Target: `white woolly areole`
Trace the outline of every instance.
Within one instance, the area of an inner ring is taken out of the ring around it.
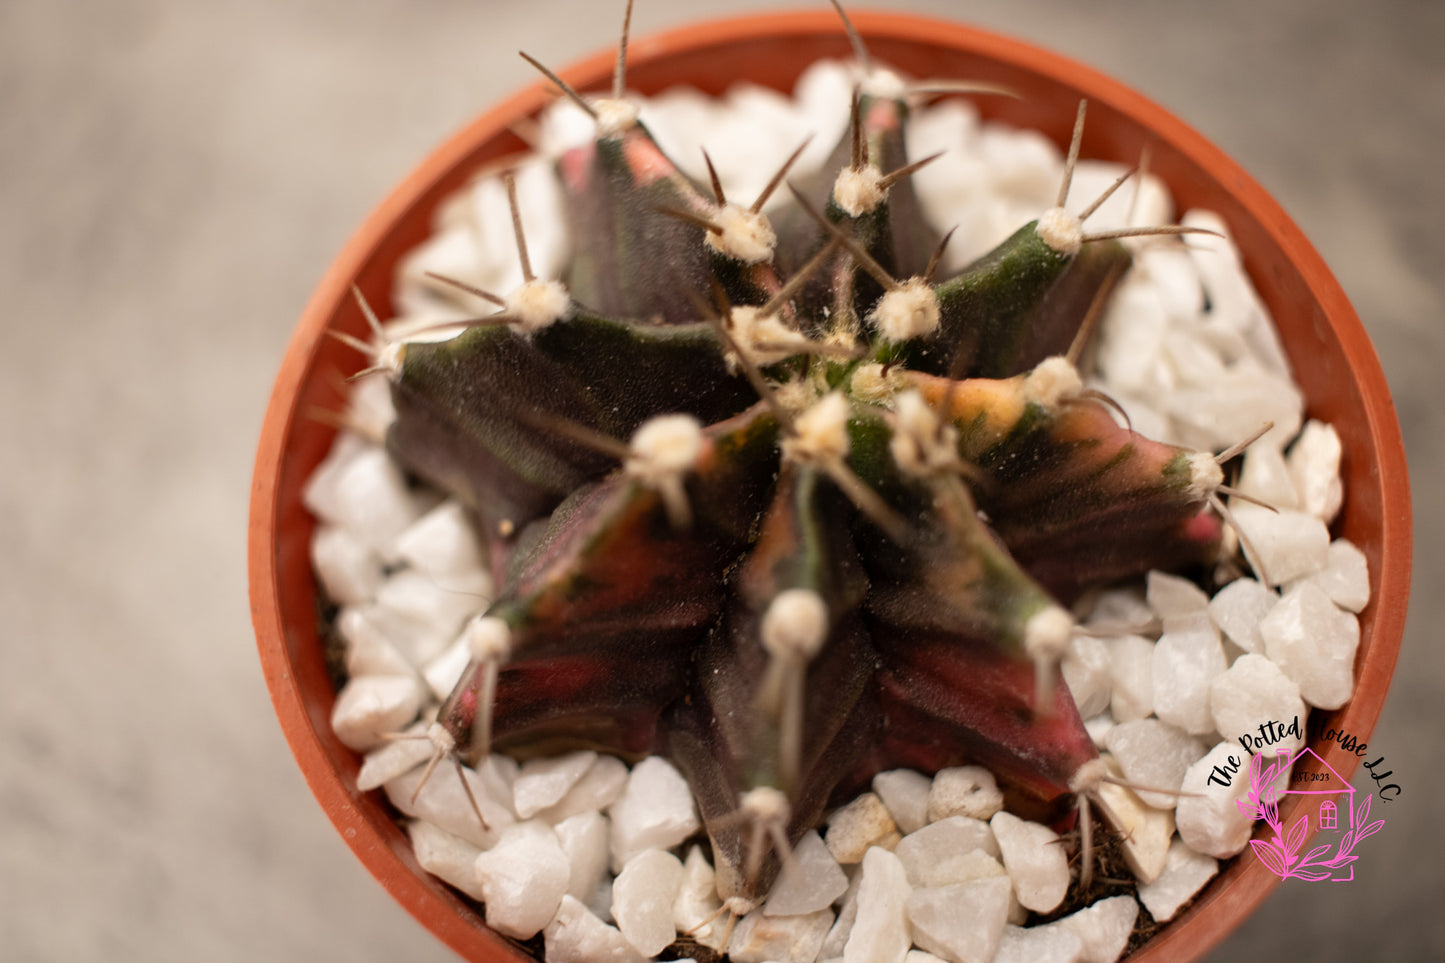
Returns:
[[[731,326],[730,335],[745,359],[758,367],[765,367],[786,359],[810,347],[810,342],[799,333],[786,327],[776,314],[762,314],[757,306],[740,306],[732,309],[730,316]]]
[[[858,217],[873,210],[886,199],[886,191],[882,185],[882,173],[875,168],[869,166],[859,169],[848,167],[840,171],[833,188],[833,197],[838,206],[851,216]]]
[[[874,67],[860,80],[860,92],[867,96],[880,99],[901,100],[907,95],[908,89],[904,80],[896,73],[886,68]]]
[[[936,293],[922,278],[914,277],[882,296],[868,317],[869,322],[877,329],[886,341],[899,342],[933,333],[940,324],[940,309]]]
[[[626,132],[637,124],[639,116],[639,107],[630,101],[604,98],[592,101],[591,105],[596,115],[598,134],[603,137],[613,137]]]
[[[1080,251],[1083,241],[1083,225],[1079,218],[1059,206],[1046,211],[1037,221],[1036,232],[1046,245],[1059,254],[1070,256],[1076,255]]]
[[[1025,653],[1037,662],[1056,662],[1061,659],[1067,650],[1074,623],[1068,612],[1057,605],[1052,605],[1034,614],[1025,623],[1023,645]]]
[[[1186,455],[1190,471],[1189,494],[1198,499],[1203,500],[1214,494],[1224,480],[1223,470],[1212,455],[1204,452],[1192,452]]]
[[[1082,380],[1075,366],[1067,359],[1061,356],[1054,356],[1042,360],[1026,377],[1024,395],[1027,400],[1048,408],[1054,408],[1061,402],[1078,396],[1083,388]]]
[[[1069,785],[1070,790],[1076,794],[1089,793],[1095,791],[1110,773],[1106,760],[1102,758],[1097,758],[1088,761],[1081,765],[1071,778]]]
[[[656,416],[644,422],[633,435],[626,464],[628,474],[646,483],[655,483],[667,478],[674,478],[693,468],[702,449],[704,439],[700,422],[690,415],[678,413]]]
[[[768,824],[786,824],[791,814],[791,808],[785,793],[776,788],[763,786],[752,789],[741,795],[739,808],[742,814],[753,822]]]
[[[512,646],[512,636],[510,628],[504,620],[491,616],[479,616],[472,620],[467,629],[467,643],[471,658],[476,661],[503,661],[509,656]]]
[[[711,221],[723,230],[720,234],[707,231],[705,240],[709,246],[720,253],[749,264],[771,261],[777,240],[768,218],[760,212],[756,213],[733,204],[728,204],[712,213]]]
[[[805,462],[816,462],[847,457],[850,447],[847,426],[850,409],[847,398],[839,392],[832,392],[802,413],[794,422],[795,434],[784,438],[781,446],[784,457],[791,460]]]
[[[399,375],[406,353],[406,342],[397,341],[386,343],[380,350],[377,357],[377,366],[384,370],[390,379]]]
[[[526,283],[512,292],[506,300],[505,312],[515,318],[514,325],[530,335],[570,316],[572,311],[572,300],[566,287],[560,281],[545,281],[535,280]]]
[[[885,402],[891,398],[901,382],[894,374],[885,374],[885,365],[873,363],[858,366],[854,371],[850,380],[850,393],[861,401],[877,403]]]
[[[432,745],[435,751],[441,754],[447,754],[455,750],[455,739],[447,729],[439,723],[433,721],[426,731],[426,736]]]
[[[890,451],[897,465],[907,473],[918,476],[928,475],[951,468],[957,463],[957,432],[950,426],[944,427],[936,413],[919,392],[911,390],[898,395],[895,402],[895,427],[890,443]]]
[[[753,911],[755,905],[753,901],[747,899],[741,896],[732,896],[723,901],[723,907],[731,914],[735,916],[745,916]]]
[[[806,410],[819,396],[819,392],[810,380],[796,377],[780,384],[774,385],[773,398],[788,413],[797,414]]]
[[[829,627],[829,613],[826,605],[818,593],[811,589],[786,589],[773,599],[763,617],[760,634],[763,648],[773,657],[807,660],[816,655],[826,639]]]

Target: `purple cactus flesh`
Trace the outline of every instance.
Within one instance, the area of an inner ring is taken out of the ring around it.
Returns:
[[[1060,811],[1079,771],[1098,756],[1056,668],[1073,625],[1066,607],[1091,588],[1158,568],[1180,571],[1215,559],[1222,526],[1208,506],[1221,477],[1212,457],[1148,440],[1118,424],[1070,363],[1092,334],[1086,321],[1130,257],[1114,239],[1062,245],[1035,221],[968,268],[935,281],[938,240],[921,216],[902,136],[909,114],[903,98],[863,95],[854,105],[854,126],[821,174],[801,181],[771,221],[689,181],[634,119],[600,124],[597,139],[558,161],[574,252],[558,303],[540,316],[516,298],[495,318],[448,341],[406,344],[390,371],[397,418],[386,441],[398,462],[473,508],[491,545],[500,592],[478,624],[472,662],[441,711],[442,747],[470,760],[493,749],[526,753],[584,745],[628,757],[668,754],[693,786],[711,841],[722,896],[759,897],[777,871],[779,852],[880,769],[983,763],[1036,812]],[[766,814],[748,802],[762,789],[783,803]]]

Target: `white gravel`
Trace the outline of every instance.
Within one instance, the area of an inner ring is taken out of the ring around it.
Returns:
[[[1343,705],[1351,695],[1359,613],[1370,597],[1364,553],[1327,533],[1341,501],[1339,438],[1330,426],[1307,421],[1275,334],[1228,241],[1204,239],[1191,243],[1135,243],[1136,263],[1106,315],[1092,385],[1118,399],[1137,431],[1216,452],[1251,434],[1268,418],[1276,427],[1247,453],[1238,487],[1282,509],[1276,512],[1233,499],[1230,507],[1261,570],[1232,579],[1211,597],[1192,581],[1154,572],[1138,587],[1101,594],[1062,667],[1094,737],[1137,785],[1188,792],[1182,798],[1103,783],[1095,805],[1125,837],[1125,856],[1140,879],[1139,900],[1160,921],[1172,918],[1246,842],[1251,827],[1233,804],[1248,782],[1239,736],[1267,720]],[[466,661],[459,629],[494,593],[471,519],[457,503],[410,487],[378,442],[393,412],[380,378],[359,382],[349,408],[357,432],[343,432],[302,493],[320,523],[311,550],[319,581],[341,610],[338,625],[351,678],[338,698],[333,724],[342,742],[366,754],[358,787],[382,787],[407,824],[421,865],[484,904],[489,924],[514,936],[544,933],[548,961],[646,960],[683,931],[717,949],[728,927],[704,848],[686,844],[700,828],[691,794],[670,762],[648,758],[631,770],[614,758],[584,752],[519,765],[500,756],[464,774],[487,823],[482,827],[450,761],[443,761],[413,801],[431,746],[424,739],[382,740],[389,733],[421,734]],[[1113,961],[1122,952],[1139,910],[1133,897],[1108,898],[1049,925],[1022,927],[1024,906],[1045,913],[1062,899],[1069,871],[1054,831],[1008,814],[992,774],[972,765],[929,776],[904,770],[878,774],[870,792],[831,816],[824,836],[808,833],[767,902],[736,918],[729,947],[738,961]],[[1059,152],[1043,138],[982,123],[969,105],[952,99],[918,113],[909,137],[912,157],[946,146],[950,155],[915,176],[920,197],[941,230],[960,224],[944,269],[958,269],[1051,204],[1062,171]],[[801,108],[769,92],[746,91],[747,133],[734,112],[688,92],[664,96],[643,106],[643,118],[692,176],[705,176],[695,144],[705,135],[730,197],[751,198],[804,129],[818,131],[798,170],[820,163],[844,128],[849,82],[843,70],[823,67],[800,81]],[[479,180],[447,205],[437,233],[402,266],[397,329],[476,314],[485,304],[441,299],[422,273],[431,269],[491,290],[509,291],[521,283],[504,195],[496,178]],[[540,277],[555,277],[565,245],[546,163],[532,160],[517,175],[533,264]],[[1089,222],[1091,230],[1174,218],[1167,192],[1152,178],[1112,199]],[[1122,170],[1119,165],[1083,162],[1069,202],[1077,210]],[[543,119],[549,150],[591,126],[564,104]],[[1243,761],[1231,787],[1209,786],[1207,775],[1231,756]],[[1194,210],[1182,222],[1224,230],[1218,217]]]

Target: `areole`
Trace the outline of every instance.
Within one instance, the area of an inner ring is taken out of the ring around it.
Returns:
[[[1401,441],[1383,376],[1358,320],[1315,252],[1267,195],[1223,155],[1158,107],[1092,71],[1020,43],[952,24],[900,16],[857,14],[854,19],[876,59],[905,66],[914,75],[960,76],[1009,86],[1024,95],[1018,100],[989,99],[983,112],[1065,142],[1079,97],[1092,103],[1084,152],[1097,157],[1132,160],[1145,143],[1152,144],[1153,166],[1182,204],[1218,210],[1236,237],[1261,295],[1273,311],[1314,415],[1336,424],[1347,452],[1347,502],[1338,531],[1365,550],[1375,579],[1375,600],[1363,615],[1355,697],[1346,707],[1323,717],[1324,726],[1366,737],[1378,714],[1402,634],[1410,564],[1409,506]],[[327,366],[345,363],[322,331],[357,325],[347,300],[354,281],[374,303],[387,303],[394,263],[429,232],[432,211],[479,166],[523,147],[508,128],[546,104],[552,93],[539,82],[488,112],[437,151],[368,220],[328,273],[304,315],[283,364],[261,439],[252,496],[251,571],[253,616],[267,678],[282,726],[314,792],[358,856],[404,906],[458,952],[477,960],[522,959],[508,943],[487,930],[469,904],[420,869],[385,803],[354,790],[358,759],[331,735],[326,721],[334,696],[317,635],[315,593],[306,550],[313,524],[300,504],[300,487],[330,444],[331,430],[301,415],[327,400]],[[755,82],[786,90],[811,60],[849,52],[834,16],[824,11],[716,22],[632,42],[628,82],[645,93],[683,82],[717,94],[736,78],[741,63]],[[1216,880],[1184,917],[1169,926],[1133,959],[1189,959],[1204,954],[1261,901],[1278,879],[1251,859],[1242,858]],[[597,89],[612,77],[611,55],[599,55],[560,73],[578,90]],[[1315,750],[1346,779],[1359,762],[1338,743],[1319,740]]]

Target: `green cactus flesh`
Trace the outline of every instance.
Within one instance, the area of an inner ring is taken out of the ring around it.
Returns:
[[[904,102],[865,95],[856,112],[861,153],[846,137],[830,165],[774,215],[776,250],[749,262],[715,240],[725,206],[682,174],[639,124],[628,123],[561,157],[557,172],[573,223],[567,307],[536,323],[507,312],[448,341],[407,344],[390,376],[397,415],[387,445],[402,465],[470,505],[486,529],[501,590],[485,615],[507,640],[501,650],[477,652],[438,719],[465,759],[495,749],[525,753],[583,745],[629,757],[665,753],[691,782],[712,842],[722,896],[759,897],[778,869],[779,827],[789,844],[878,771],[906,765],[926,772],[972,760],[989,766],[1026,810],[1062,815],[1080,769],[1098,756],[1056,667],[1071,627],[1066,607],[1091,588],[1157,568],[1181,570],[1213,559],[1222,527],[1207,505],[1219,481],[1212,458],[1146,439],[1117,423],[1064,359],[1095,299],[1130,256],[1115,240],[1057,252],[1031,222],[969,268],[937,281],[923,276],[936,242],[906,175],[855,217],[831,191],[840,168],[886,174],[904,165]],[[680,465],[658,468],[620,445],[664,417],[680,414],[702,426]],[[748,809],[760,789],[786,801],[779,815]]]

